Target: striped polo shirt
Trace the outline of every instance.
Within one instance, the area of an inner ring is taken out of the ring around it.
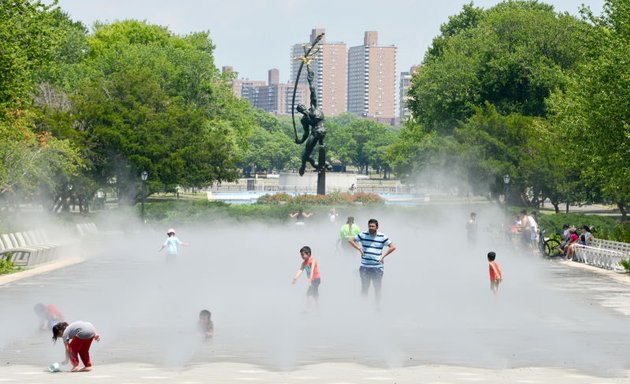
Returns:
[[[361,260],[361,267],[372,268],[383,268],[383,264],[379,261],[382,255],[383,248],[390,245],[393,242],[384,234],[379,232],[374,236],[370,235],[369,231],[364,231],[355,236],[355,241],[361,243],[364,255]]]

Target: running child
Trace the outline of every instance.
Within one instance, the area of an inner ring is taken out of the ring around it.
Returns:
[[[502,281],[502,274],[500,268],[498,264],[495,260],[496,256],[496,252],[488,252],[487,257],[489,263],[490,285],[492,291],[496,294],[498,291],[499,285]]]
[[[66,364],[70,360],[72,367],[70,372],[75,372],[79,371],[84,372],[92,370],[92,364],[90,359],[89,350],[93,340],[100,341],[100,336],[96,331],[94,327],[91,323],[82,321],[77,321],[72,323],[62,322],[55,324],[52,329],[53,334],[52,339],[54,343],[60,336],[64,342],[66,358],[62,364]],[[79,356],[85,367],[79,369]]]
[[[311,249],[309,246],[305,246],[300,249],[300,255],[303,261],[300,268],[292,280],[292,284],[295,284],[298,279],[303,272],[306,271],[307,280],[310,284],[307,293],[307,298],[309,298],[309,307],[311,300],[317,303],[319,295],[318,288],[320,284],[320,275],[317,261],[311,254]]]
[[[162,251],[165,247],[167,250],[167,261],[173,261],[176,259],[180,245],[187,246],[188,244],[181,241],[175,236],[175,229],[171,228],[167,230],[167,234],[168,238],[162,245],[158,252]]]

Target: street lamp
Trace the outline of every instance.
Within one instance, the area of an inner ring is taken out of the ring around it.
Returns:
[[[141,207],[141,214],[142,224],[146,223],[145,216],[145,210],[144,206],[146,191],[146,182],[148,178],[148,173],[145,169],[141,174],[142,186]]]
[[[65,211],[70,211],[70,206],[72,199],[72,194],[73,186],[72,184],[68,184],[67,187],[67,200],[65,201],[66,207],[65,206]]]
[[[505,174],[503,177],[504,185],[504,198],[505,210],[507,211],[508,192],[508,188],[510,181],[510,176],[509,174]]]

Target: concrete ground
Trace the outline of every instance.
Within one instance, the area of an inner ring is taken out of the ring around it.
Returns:
[[[630,383],[630,356],[624,369],[601,372],[592,367],[584,370],[563,364],[563,357],[559,356],[557,362],[548,362],[542,367],[521,367],[508,364],[502,368],[500,361],[493,368],[451,364],[447,361],[437,364],[411,358],[406,362],[373,361],[352,355],[351,351],[321,350],[312,361],[304,359],[286,367],[264,364],[265,358],[247,350],[227,349],[219,342],[209,346],[183,364],[160,364],[148,363],[128,354],[130,344],[111,344],[109,352],[99,351],[99,359],[91,373],[47,372],[45,364],[33,364],[34,360],[51,363],[53,356],[58,357],[60,346],[51,349],[50,343],[40,341],[44,337],[32,335],[0,348],[0,383],[114,383],[118,384],[169,383],[189,384],[200,383],[307,383],[330,384],[371,383],[429,383],[436,384],[481,382],[486,383],[512,383],[597,384]],[[555,278],[549,288],[576,297],[585,306],[607,313],[626,325],[630,323],[630,276],[571,262],[550,262],[546,267]],[[3,309],[12,307],[20,297],[30,298],[44,286],[73,286],[72,278],[79,273],[97,274],[105,268],[119,268],[124,273],[120,265],[95,264],[76,258],[62,260],[11,275],[0,276],[0,301]],[[3,324],[3,329],[19,329],[20,324]],[[600,331],[594,323],[592,329],[582,329],[586,333]],[[628,350],[626,345],[616,349],[622,353]],[[602,337],[614,339],[614,335],[601,333]],[[610,332],[621,332],[627,335],[627,331],[615,329]],[[81,280],[75,284],[86,284]],[[122,355],[117,357],[117,349]]]
[[[500,384],[511,383],[544,384],[599,384],[630,383],[629,372],[620,372],[618,377],[596,377],[570,370],[547,368],[527,368],[491,370],[465,367],[437,366],[436,365],[383,368],[376,368],[350,363],[326,363],[304,366],[288,371],[274,371],[258,366],[249,364],[222,362],[187,366],[183,368],[156,367],[151,365],[128,363],[98,366],[90,373],[70,373],[66,372],[50,373],[40,367],[26,366],[6,366],[1,369],[0,383],[48,384],[53,383],[106,383],[127,384],[156,383],[184,384],[221,383],[261,383],[279,384],[284,383],[351,384],[356,383],[423,384],[454,384],[477,383]]]

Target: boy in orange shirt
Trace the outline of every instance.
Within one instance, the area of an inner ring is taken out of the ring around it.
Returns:
[[[320,275],[317,261],[311,254],[311,249],[309,246],[305,246],[300,249],[300,255],[303,261],[300,268],[292,280],[292,284],[295,284],[302,272],[306,271],[307,280],[310,284],[310,285],[307,291],[307,297],[312,299],[316,304],[319,296],[318,288],[320,284]],[[309,301],[309,307],[310,305],[310,299]]]
[[[490,286],[492,291],[496,294],[498,291],[499,285],[502,280],[502,274],[500,268],[498,264],[495,260],[496,256],[496,252],[488,252],[487,257],[489,264],[489,268],[490,280],[491,284]]]

